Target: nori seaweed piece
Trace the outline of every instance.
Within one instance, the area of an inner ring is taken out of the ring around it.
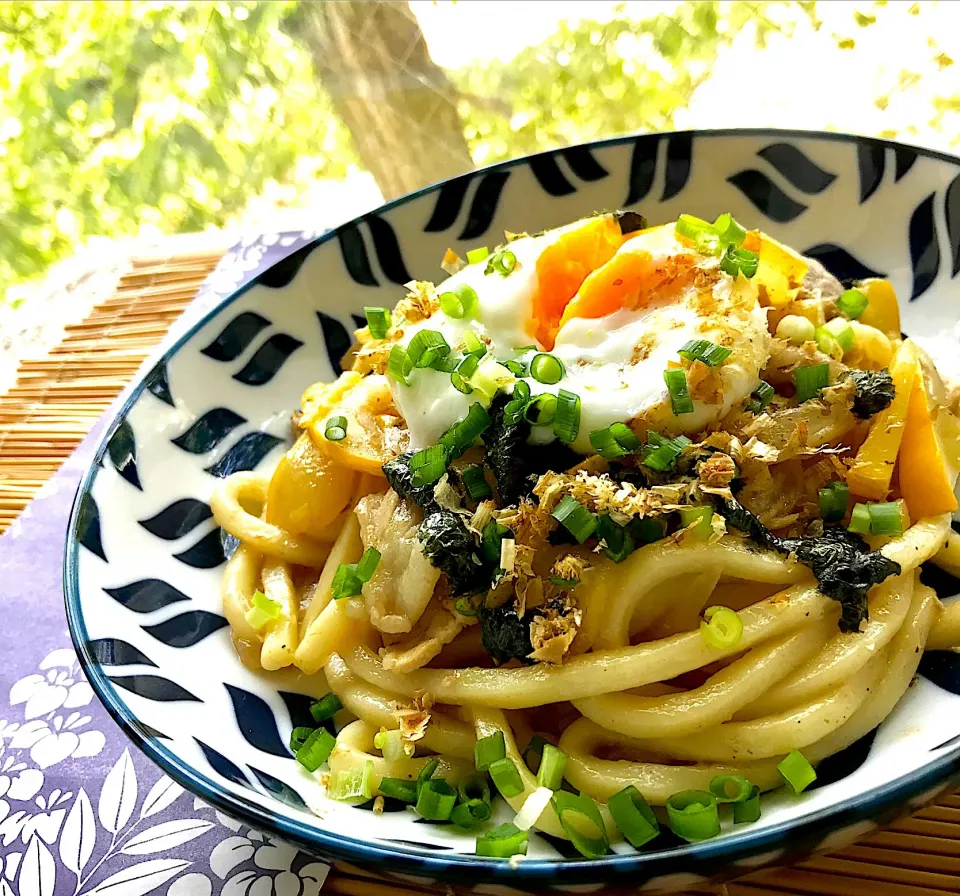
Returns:
[[[853,406],[853,411],[859,418],[866,419],[873,416],[888,407],[894,399],[896,392],[891,374],[886,370],[877,371],[861,370],[853,369],[849,374],[855,384],[856,389]]]

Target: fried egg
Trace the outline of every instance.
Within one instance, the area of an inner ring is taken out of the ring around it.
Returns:
[[[620,421],[670,434],[698,432],[749,397],[769,356],[769,337],[765,311],[750,280],[723,272],[716,257],[702,255],[677,236],[671,224],[622,235],[615,216],[605,214],[539,235],[519,237],[508,245],[518,261],[511,274],[486,273],[486,261],[468,265],[435,288],[438,295],[464,283],[479,296],[472,316],[455,320],[440,310],[404,330],[400,343],[406,347],[419,330],[437,330],[454,350],[463,345],[465,331],[472,331],[488,345],[480,370],[504,372],[496,363],[516,359],[528,365],[538,352],[548,351],[562,362],[565,371],[559,383],[547,385],[525,375],[532,396],[564,389],[581,397],[580,431],[570,447],[583,454],[591,453],[590,432]],[[432,445],[483,396],[456,391],[449,374],[430,369],[415,369],[408,385],[390,382],[395,404],[406,422],[414,449]],[[690,340],[707,340],[732,351],[720,367],[710,368],[701,363],[685,365],[694,411],[675,416],[664,378],[665,370],[681,365],[679,350]],[[550,426],[533,426],[530,441],[544,444],[555,438]],[[515,385],[515,377],[501,386],[508,393]]]

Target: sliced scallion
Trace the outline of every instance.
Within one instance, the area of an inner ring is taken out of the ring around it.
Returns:
[[[704,618],[700,623],[700,634],[709,646],[719,649],[728,649],[737,645],[741,639],[743,631],[743,623],[737,612],[729,608],[720,606],[716,606],[705,609]]]
[[[413,363],[410,359],[406,349],[399,345],[394,345],[391,350],[388,360],[387,372],[389,377],[404,385],[409,385],[409,381],[410,375],[413,369]]]
[[[851,288],[844,291],[836,300],[836,304],[838,309],[847,319],[852,320],[859,318],[866,309],[869,303],[868,297],[861,291],[855,288]]]
[[[659,824],[653,811],[635,786],[629,785],[611,797],[607,802],[607,806],[615,823],[627,841],[637,849],[658,836]]]
[[[752,794],[754,787],[751,782],[742,776],[734,775],[720,775],[713,778],[709,785],[710,792],[719,803],[738,803],[746,801]]]
[[[487,346],[479,337],[475,332],[467,330],[463,333],[464,353],[476,356],[478,359],[483,357],[487,352]]]
[[[740,274],[749,279],[756,275],[759,263],[759,254],[745,249],[728,246],[723,254],[720,265],[721,270],[735,277]]]
[[[557,397],[557,409],[553,427],[555,435],[562,441],[568,443],[575,441],[579,432],[581,402],[579,396],[564,389],[559,389]]]
[[[530,364],[530,371],[533,378],[542,384],[551,385],[558,383],[563,378],[565,371],[564,366],[560,359],[551,354],[541,352],[534,356]]]
[[[451,289],[440,294],[439,301],[441,311],[448,317],[455,319],[462,319],[471,315],[474,311],[478,302],[478,296],[474,289],[466,284],[459,284]],[[417,366],[431,366],[427,364]]]
[[[342,769],[332,776],[327,791],[327,796],[332,799],[340,801],[355,800],[368,800],[372,798],[373,792],[374,765],[373,760],[366,760],[362,769]]]
[[[690,444],[690,440],[682,435],[676,437],[672,439],[668,439],[655,432],[649,432],[648,437],[648,442],[643,451],[642,462],[647,466],[659,472],[665,472],[673,469],[684,449]]]
[[[626,559],[636,548],[634,540],[628,529],[617,524],[607,514],[603,514],[598,517],[597,538],[604,544],[604,552],[614,563],[619,563]]]
[[[504,758],[506,754],[504,735],[502,731],[497,731],[493,734],[477,739],[474,749],[475,765],[479,771],[487,771],[493,763]]]
[[[466,256],[468,264],[473,264],[478,263],[486,259],[490,254],[489,249],[485,246],[467,251]]]
[[[463,394],[469,394],[473,392],[473,387],[468,380],[477,372],[479,364],[479,359],[474,355],[468,354],[461,358],[457,363],[454,369],[450,374],[451,382],[456,389]]]
[[[567,754],[548,742],[543,748],[541,763],[537,775],[538,785],[554,791],[560,789],[567,763]]]
[[[712,529],[711,525],[713,513],[712,506],[686,506],[681,508],[679,512],[681,524],[684,528],[689,530],[689,534],[702,538],[710,535]]]
[[[524,789],[523,781],[514,761],[509,756],[493,761],[487,770],[496,787],[505,798],[509,799],[519,795]]]
[[[669,369],[664,371],[664,380],[667,386],[673,412],[677,416],[694,412],[694,405],[690,395],[685,371],[681,369]]]
[[[426,820],[435,821],[448,821],[456,804],[457,796],[456,791],[442,779],[434,779],[424,783],[419,789],[415,806],[417,813]]]
[[[681,838],[691,842],[696,842],[712,838],[720,832],[719,812],[716,802],[711,793],[704,791],[682,791],[670,796],[666,802],[666,807],[670,828]]]
[[[775,394],[774,388],[768,383],[761,380],[749,398],[747,405],[747,409],[751,412],[757,414],[761,413],[771,402]]]
[[[841,520],[845,514],[849,501],[850,488],[845,482],[832,482],[823,488],[819,489],[819,503],[821,515],[824,521],[833,522]]]
[[[329,692],[310,706],[311,715],[318,724],[322,723],[330,719],[343,708],[341,701],[336,694]]]
[[[748,799],[733,805],[733,824],[750,823],[757,821],[761,816],[760,791],[759,787],[754,786]]]
[[[411,480],[414,487],[420,487],[437,481],[444,475],[448,461],[448,452],[443,444],[428,447],[413,454],[410,460]]]
[[[557,521],[561,523],[580,544],[584,543],[597,529],[598,522],[597,517],[570,495],[565,495],[554,509],[552,515]]]
[[[590,797],[584,794],[574,794],[567,791],[559,790],[554,793],[551,802],[562,827],[575,848],[585,857],[595,859],[606,855],[609,850],[609,842],[603,820],[598,807]]]
[[[475,441],[491,424],[491,419],[488,413],[481,404],[475,403],[469,406],[467,415],[451,427],[440,439],[440,444],[446,451],[448,459],[457,458],[467,451]],[[413,457],[410,464],[413,470]]]
[[[316,771],[328,758],[337,743],[334,736],[324,728],[318,728],[310,734],[302,745],[296,752],[295,760],[310,772]]]
[[[415,803],[417,799],[417,791],[416,782],[404,779],[394,778],[382,778],[378,789],[384,796],[400,800],[407,803]]]
[[[430,368],[450,353],[450,347],[441,333],[435,330],[419,330],[413,337],[407,347],[407,353],[413,368]]]
[[[477,839],[476,844],[476,855],[480,856],[498,858],[508,858],[514,855],[526,855],[528,843],[528,833],[520,830],[515,824],[506,823],[498,826]]]
[[[729,213],[723,213],[715,220],[713,226],[722,244],[738,247],[741,245],[746,236],[746,229],[741,226]]]
[[[330,441],[339,441],[345,438],[347,431],[348,422],[346,417],[342,415],[337,415],[328,418],[325,425],[324,434],[325,438]]]
[[[527,421],[535,425],[549,426],[555,422],[558,401],[555,395],[544,393],[537,396],[528,403],[524,410],[524,416]]]
[[[491,804],[480,799],[470,799],[455,806],[450,816],[450,821],[457,826],[464,829],[470,829],[488,821],[492,813]]]
[[[795,793],[800,793],[816,780],[817,775],[809,761],[797,750],[793,750],[779,763],[777,767],[780,774]]]
[[[798,401],[803,402],[818,396],[822,389],[829,385],[829,364],[822,363],[798,368],[794,372],[793,377]]]
[[[388,309],[381,307],[371,307],[369,306],[364,308],[365,315],[370,334],[376,339],[382,339],[386,336],[391,324],[391,315]]]
[[[468,496],[471,501],[479,501],[492,496],[492,491],[490,486],[486,480],[483,466],[479,464],[475,464],[465,467],[461,472],[461,479]]]
[[[512,534],[510,529],[498,523],[493,519],[484,526],[481,535],[481,550],[486,560],[491,563],[498,563],[501,552],[501,541]]]
[[[731,356],[732,349],[719,345],[708,340],[688,340],[678,351],[678,355],[691,362],[700,361],[710,367],[718,367]]]

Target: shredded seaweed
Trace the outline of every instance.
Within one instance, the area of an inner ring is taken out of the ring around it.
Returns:
[[[430,483],[416,488],[412,482],[412,473],[410,469],[410,460],[414,452],[408,452],[382,465],[383,472],[389,484],[397,494],[419,506],[426,515],[438,511],[439,507],[434,496],[434,484]]]
[[[438,510],[426,516],[418,531],[418,537],[423,547],[423,552],[434,566],[446,575],[452,597],[477,593],[489,589],[493,570],[490,565],[481,558],[473,535],[457,513],[446,510]]]
[[[890,576],[900,574],[901,566],[878,551],[872,551],[862,538],[840,526],[825,526],[821,535],[781,539],[764,526],[760,520],[735,499],[716,497],[715,502],[718,511],[730,526],[744,533],[759,546],[785,554],[795,554],[798,560],[810,569],[816,577],[821,593],[841,603],[840,631],[845,632],[859,631],[862,623],[868,619],[867,595],[871,587],[882,582]]]
[[[618,210],[614,212],[614,216],[618,223],[622,234],[625,235],[645,229],[647,226],[647,221],[643,215],[633,211]]]
[[[853,406],[853,412],[862,419],[867,419],[887,408],[894,399],[896,392],[891,374],[887,370],[875,371],[853,369],[849,374],[855,384],[855,394]]]
[[[478,614],[480,621],[482,644],[489,655],[499,666],[516,658],[527,665],[532,662],[527,658],[533,650],[530,638],[530,628],[528,619],[519,617],[512,600],[499,607],[493,608],[481,607]]]

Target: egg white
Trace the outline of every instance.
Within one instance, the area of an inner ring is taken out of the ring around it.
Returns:
[[[758,305],[754,286],[744,278],[735,279],[718,270],[716,258],[699,258],[700,265],[716,274],[709,300],[692,283],[669,300],[655,302],[641,310],[620,310],[601,318],[572,318],[559,330],[552,353],[564,363],[565,375],[558,384],[545,385],[527,376],[531,394],[555,393],[562,388],[581,396],[580,432],[571,447],[582,454],[591,454],[590,431],[641,417],[654,428],[674,433],[699,431],[751,395],[770,350],[765,310]],[[484,273],[486,262],[469,265],[437,287],[439,293],[459,284],[469,284],[480,297],[474,318],[451,319],[441,311],[406,329],[400,343],[406,346],[421,329],[439,330],[452,347],[462,343],[464,332],[469,329],[489,343],[483,365],[516,358],[529,362],[541,348],[528,330],[537,285],[536,260],[567,228],[561,228],[542,235],[518,239],[509,246],[518,259],[517,268],[508,276]],[[434,444],[479,398],[456,391],[448,374],[420,368],[412,372],[410,386],[390,381],[394,400],[409,429],[413,449]],[[678,350],[691,339],[705,339],[732,347],[733,353],[721,368],[722,401],[710,404],[695,398],[693,413],[673,416],[663,374],[670,364],[679,361]],[[642,250],[658,258],[692,254],[690,248],[678,241],[671,226],[627,239],[619,252]],[[555,438],[550,427],[533,427],[531,442],[544,443]]]

